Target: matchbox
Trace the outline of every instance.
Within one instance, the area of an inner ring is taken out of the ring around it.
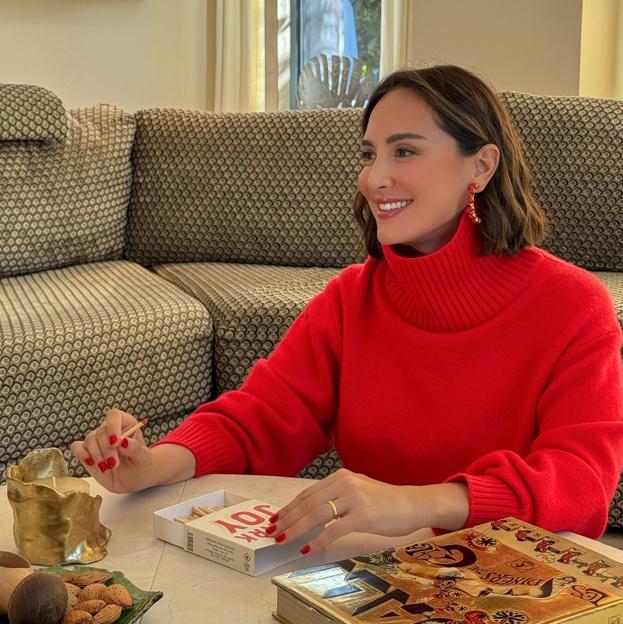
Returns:
[[[225,490],[218,490],[154,512],[154,532],[156,537],[183,548],[187,551],[253,576],[261,574],[301,556],[299,549],[309,540],[310,536],[286,545],[277,544],[272,536],[265,534],[269,518],[279,510],[277,506],[255,499],[250,499]],[[205,515],[191,519],[193,509],[218,508]]]

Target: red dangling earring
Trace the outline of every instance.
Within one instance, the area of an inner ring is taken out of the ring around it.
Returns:
[[[474,182],[469,185],[468,190],[468,199],[466,208],[468,216],[473,223],[478,224],[482,222],[481,218],[477,215],[475,205],[475,193],[478,186],[476,182]]]

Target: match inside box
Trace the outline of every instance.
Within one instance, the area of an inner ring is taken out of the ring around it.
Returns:
[[[278,507],[260,500],[250,499],[229,491],[218,490],[154,512],[154,534],[158,537],[192,553],[251,575],[258,575],[300,557],[300,548],[311,538],[307,536],[297,541],[286,545],[277,544],[272,536],[267,535],[265,531],[269,524],[269,518],[278,511]]]

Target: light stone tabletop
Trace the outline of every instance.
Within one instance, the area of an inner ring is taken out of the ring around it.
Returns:
[[[272,577],[295,569],[326,563],[430,537],[432,533],[427,528],[397,539],[363,534],[352,534],[337,541],[325,551],[303,557],[259,576],[252,577],[189,553],[180,548],[156,539],[153,535],[153,511],[157,510],[212,491],[223,489],[280,506],[285,504],[299,492],[314,482],[308,479],[244,475],[210,475],[178,484],[156,488],[132,495],[112,495],[90,478],[91,494],[100,494],[103,499],[99,520],[112,530],[107,556],[93,566],[122,571],[139,589],[163,591],[164,597],[143,617],[142,624],[276,624],[271,615],[276,606],[276,588],[271,582]],[[0,550],[16,552],[12,531],[13,521],[12,512],[7,499],[6,486],[0,488]],[[619,561],[623,561],[623,551],[570,533],[561,534]]]
[[[91,495],[100,494],[103,499],[99,520],[112,530],[107,557],[92,565],[113,570],[121,570],[132,583],[142,590],[160,590],[165,596],[143,617],[142,624],[224,624],[276,624],[271,615],[276,606],[276,588],[271,582],[271,577],[299,568],[322,564],[429,537],[433,534],[426,529],[396,539],[364,534],[352,534],[337,541],[325,551],[303,557],[259,576],[252,577],[197,556],[153,537],[153,515],[154,511],[215,490],[223,489],[280,506],[284,505],[299,492],[314,482],[308,479],[244,475],[210,475],[178,484],[156,488],[136,494],[126,495],[110,494],[90,478]],[[12,511],[8,503],[6,487],[0,487],[0,550],[17,552],[12,533]]]

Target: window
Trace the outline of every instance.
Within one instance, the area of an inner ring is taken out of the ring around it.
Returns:
[[[309,108],[362,105],[365,99],[379,79],[380,55],[381,0],[290,0],[290,108],[304,107]]]

